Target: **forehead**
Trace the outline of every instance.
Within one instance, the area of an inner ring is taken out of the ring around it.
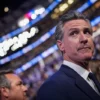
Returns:
[[[15,74],[11,73],[5,75],[10,82],[13,83],[20,82],[21,81],[20,77]]]
[[[65,29],[78,28],[86,28],[84,27],[89,28],[91,27],[89,22],[82,19],[78,19],[76,20],[72,20],[65,23],[63,28]]]

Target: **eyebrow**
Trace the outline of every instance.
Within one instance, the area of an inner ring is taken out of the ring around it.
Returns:
[[[78,30],[80,29],[78,28],[73,28],[69,29],[69,31]],[[88,27],[84,27],[83,30],[86,29],[90,30],[92,33],[92,29]]]
[[[92,28],[84,28],[91,31],[92,33]]]
[[[73,28],[69,29],[69,31],[76,30],[78,30],[78,28]]]
[[[16,83],[18,84],[23,84],[23,82],[21,80]]]

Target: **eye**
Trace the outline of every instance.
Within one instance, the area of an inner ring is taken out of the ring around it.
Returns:
[[[16,85],[24,85],[22,84],[24,83],[20,82]]]
[[[84,32],[84,34],[87,34],[92,35],[92,31],[89,29],[85,29]]]
[[[72,36],[74,36],[78,34],[80,32],[76,31],[73,31],[69,34]]]

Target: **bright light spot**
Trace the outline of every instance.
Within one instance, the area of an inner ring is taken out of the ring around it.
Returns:
[[[29,19],[28,18],[24,18],[18,21],[18,26],[21,27],[22,27],[28,24],[29,23]]]
[[[31,36],[33,36],[37,33],[39,32],[38,28],[34,27],[32,27],[30,31]]]
[[[94,3],[95,2],[98,0],[90,0],[90,2]]]
[[[65,10],[67,7],[68,9],[68,4],[65,3],[63,4],[59,7],[59,9],[61,12]]]
[[[6,55],[7,53],[8,52],[0,51],[0,56],[2,57]]]
[[[58,15],[57,14],[53,14],[52,13],[51,18],[54,19],[58,18]]]
[[[72,4],[74,1],[75,0],[68,0],[68,4]]]
[[[3,49],[5,52],[9,50],[9,48],[8,41],[6,39],[3,43]]]
[[[37,15],[36,14],[32,14],[31,17],[31,19],[36,19]]]
[[[8,12],[9,10],[8,6],[7,8],[6,6],[4,9],[4,12]]]
[[[57,7],[54,11],[55,13],[59,13],[59,9]]]
[[[14,43],[18,42],[18,38],[16,37],[14,37],[13,40]]]
[[[28,31],[26,31],[21,34],[23,34],[23,38],[30,38],[31,37]]]
[[[21,34],[17,37],[19,37],[19,41],[23,44],[26,44],[28,42],[27,37],[28,39],[28,34],[30,34],[26,31],[27,32],[23,32],[23,34]],[[25,34],[26,34],[26,35],[25,36]]]
[[[13,44],[13,40],[14,39],[10,38],[7,43],[9,44],[7,45],[12,45]]]
[[[35,11],[35,13],[36,15],[41,14],[45,11],[45,8],[41,7],[39,9],[38,7]]]
[[[39,14],[42,14],[45,10],[45,8],[40,8],[39,10]]]

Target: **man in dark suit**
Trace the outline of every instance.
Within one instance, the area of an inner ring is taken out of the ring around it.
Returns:
[[[56,40],[58,47],[62,53],[63,59],[64,59],[60,69],[44,83],[40,88],[37,94],[37,100],[100,100],[100,85],[97,80],[95,82],[91,77],[92,75],[88,73],[92,73],[88,65],[90,59],[92,58],[94,50],[94,44],[92,38],[92,29],[89,21],[86,17],[85,15],[76,11],[71,11],[61,17],[57,25],[55,35]]]

